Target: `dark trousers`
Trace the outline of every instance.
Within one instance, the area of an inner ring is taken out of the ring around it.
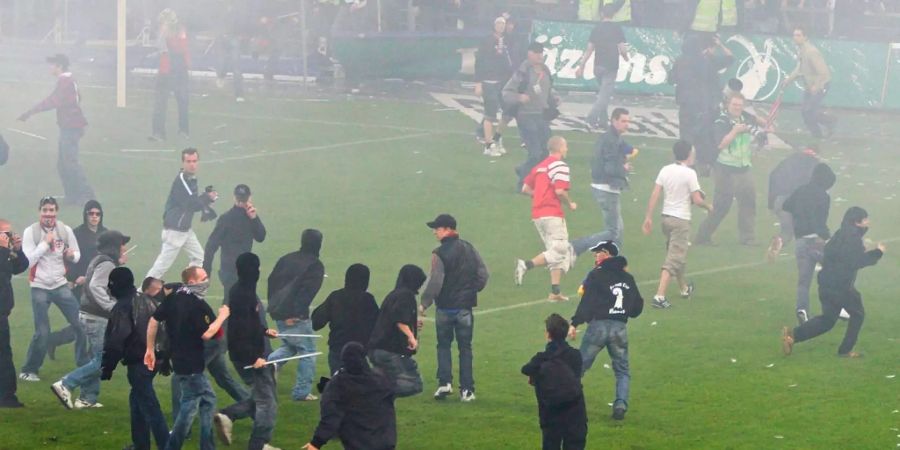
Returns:
[[[241,52],[243,41],[240,37],[223,35],[218,37],[217,42],[217,49],[219,56],[219,65],[217,68],[217,77],[224,80],[228,72],[232,72],[234,80],[234,91],[235,97],[242,97],[244,92],[243,87],[243,77],[241,56]]]
[[[812,136],[818,138],[822,137],[821,124],[829,128],[834,126],[834,118],[826,115],[822,109],[822,102],[828,90],[828,85],[825,88],[814,94],[810,93],[807,89],[804,93],[801,109],[801,113],[805,124]]]
[[[696,242],[708,242],[729,211],[735,198],[738,204],[738,224],[739,236],[741,243],[751,243],[754,239],[755,231],[756,197],[754,180],[750,169],[739,172],[730,169],[720,164],[716,164],[713,169],[713,174],[715,189],[713,203],[713,211],[701,224],[698,231]]]
[[[335,346],[333,347],[329,346],[328,360],[330,376],[333,376],[343,365],[341,358],[341,353],[343,346],[339,347]]]
[[[88,182],[84,171],[79,162],[79,143],[84,134],[84,128],[60,128],[60,133],[58,147],[58,156],[57,167],[64,191],[66,203],[82,206],[87,200],[95,199],[95,194]]]
[[[846,354],[853,350],[863,323],[865,314],[860,293],[855,289],[839,290],[829,289],[819,285],[819,296],[822,307],[822,315],[814,317],[794,330],[794,338],[796,343],[811,339],[827,332],[833,328],[839,317],[841,309],[846,310],[850,316],[844,338],[838,350],[839,355]]]
[[[239,402],[248,399],[250,395],[244,386],[232,376],[229,370],[225,355],[226,345],[225,338],[217,340],[215,339],[205,342],[204,355],[206,369],[219,387],[226,391],[234,401]],[[173,417],[177,417],[179,413],[181,393],[180,387],[173,376],[171,389],[172,401],[172,413]]]
[[[460,388],[465,390],[474,391],[472,340],[474,325],[474,317],[471,309],[464,309],[453,312],[438,309],[436,315],[437,353],[438,360],[437,377],[440,385],[453,384],[451,343],[456,338],[459,355]]]
[[[163,74],[158,76],[156,86],[156,95],[152,123],[152,129],[155,136],[166,137],[166,116],[168,100],[170,93],[174,95],[177,105],[179,120],[178,119],[179,131],[185,134],[189,134],[189,128],[188,109],[189,103],[188,80],[188,73],[183,73]]]
[[[525,144],[528,154],[527,160],[515,169],[519,180],[518,186],[520,189],[525,178],[535,166],[548,156],[548,151],[547,144],[551,133],[549,123],[545,120],[541,114],[517,114],[516,121],[521,137]]]
[[[247,376],[252,379],[252,392],[250,398],[231,405],[220,412],[229,417],[232,421],[249,417],[253,419],[253,427],[248,445],[248,450],[262,450],[265,444],[271,441],[276,419],[277,410],[275,370],[272,364],[259,369],[245,369],[236,365],[235,367],[239,373],[248,372]]]
[[[235,285],[238,280],[237,274],[232,272],[226,271],[220,269],[218,272],[219,280],[223,286],[224,292],[223,304],[229,304],[229,296],[231,288]]]
[[[542,450],[581,450],[585,449],[586,443],[587,427],[562,425],[555,427],[550,427],[542,428],[543,441],[542,446]]]
[[[150,436],[152,432],[158,449],[163,450],[166,446],[169,434],[169,430],[153,386],[153,382],[156,372],[148,370],[142,363],[136,363],[127,366],[127,375],[131,390],[129,396],[129,402],[131,418],[131,435],[135,450],[151,450]]]
[[[416,361],[410,356],[402,355],[379,349],[374,349],[369,354],[369,358],[375,368],[379,370],[389,379],[394,383],[394,392],[397,397],[405,397],[421,393],[423,389],[423,385]]]
[[[0,318],[0,402],[8,400],[15,400],[17,387],[16,375],[16,371],[12,357],[10,330],[8,316],[2,315]]]

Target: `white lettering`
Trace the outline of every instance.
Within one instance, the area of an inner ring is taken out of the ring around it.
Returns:
[[[568,78],[572,79],[576,78],[576,66],[583,54],[583,50],[569,49],[564,49],[561,54],[560,59],[565,65],[557,72],[557,76],[561,78]]]
[[[658,85],[666,82],[667,76],[667,71],[666,67],[671,62],[668,56],[662,55],[652,57],[649,63],[649,73],[644,80],[648,85]]]

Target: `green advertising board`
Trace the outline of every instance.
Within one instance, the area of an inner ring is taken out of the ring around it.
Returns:
[[[825,103],[832,106],[860,108],[900,107],[900,101],[882,102],[882,95],[887,73],[889,45],[885,43],[869,43],[835,40],[815,40],[814,44],[819,48],[832,72],[832,82]],[[744,95],[756,101],[771,101],[777,96],[778,86],[796,64],[796,47],[789,37],[736,34],[722,34],[721,39],[734,54],[735,62],[722,73],[723,81],[733,77],[741,79],[744,84]],[[624,31],[629,47],[629,62],[621,60],[617,80],[617,90],[624,92],[673,95],[675,87],[668,83],[668,71],[681,50],[682,36],[672,30],[625,27]],[[595,89],[592,71],[587,69],[581,79],[576,79],[576,64],[582,55],[594,24],[586,23],[534,21],[531,38],[546,45],[546,63],[555,73],[555,84],[562,89],[585,90]],[[800,84],[794,84],[785,91],[784,102],[800,102],[803,92]],[[894,75],[889,88],[897,83],[899,77]],[[593,59],[588,61],[588,67],[592,67]]]
[[[426,36],[412,35],[399,35],[387,36],[371,35],[363,37],[348,36],[335,38],[332,47],[334,57],[342,63],[348,76],[364,78],[392,78],[415,79],[437,78],[446,79],[458,78],[467,71],[474,73],[475,54],[480,39],[473,37],[445,35]]]

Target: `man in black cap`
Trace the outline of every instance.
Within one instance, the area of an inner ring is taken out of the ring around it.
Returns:
[[[423,317],[427,308],[433,303],[437,304],[436,322],[438,366],[437,375],[439,386],[434,395],[435,399],[441,400],[452,393],[452,359],[450,346],[455,336],[459,351],[460,399],[465,402],[473,401],[475,397],[471,346],[474,326],[473,307],[477,306],[477,294],[485,288],[489,274],[477,250],[467,241],[460,239],[455,218],[448,214],[440,214],[435,220],[427,223],[434,235],[442,244],[433,251],[431,270],[428,282],[422,296],[419,312]]]
[[[580,347],[583,364],[583,373],[590,369],[596,357],[605,347],[609,353],[616,380],[616,398],[613,404],[613,420],[623,420],[628,407],[628,400],[630,384],[630,373],[628,359],[628,343],[626,326],[628,319],[638,317],[643,310],[644,302],[633,276],[626,271],[627,261],[623,256],[619,256],[618,246],[612,241],[602,241],[590,249],[595,255],[596,266],[588,275],[583,284],[583,294],[575,314],[572,318],[569,336],[574,339],[577,327],[583,323],[589,324]]]
[[[238,184],[234,190],[234,206],[218,218],[216,225],[209,238],[205,247],[203,267],[207,273],[212,273],[213,260],[218,249],[221,248],[221,257],[220,268],[218,273],[220,281],[224,287],[225,303],[227,303],[229,291],[237,281],[236,262],[238,256],[251,251],[254,240],[261,243],[265,240],[266,230],[252,202],[251,191],[246,184]]]
[[[17,119],[24,122],[31,116],[37,113],[55,109],[57,116],[57,123],[60,130],[57,167],[65,194],[65,199],[68,204],[81,205],[86,201],[96,197],[78,160],[79,142],[83,135],[87,123],[80,106],[80,95],[78,86],[69,70],[69,58],[62,54],[58,54],[46,59],[51,66],[51,74],[57,78],[56,88],[49,96],[22,115]]]
[[[84,296],[79,315],[79,320],[87,338],[88,347],[87,360],[79,361],[80,366],[53,384],[50,388],[67,409],[99,408],[103,406],[96,401],[100,391],[101,367],[105,333],[116,299],[111,296],[109,289],[110,275],[113,270],[127,261],[126,245],[131,239],[114,229],[102,233],[98,238],[97,253],[87,268]],[[81,386],[80,397],[73,402],[71,390]]]

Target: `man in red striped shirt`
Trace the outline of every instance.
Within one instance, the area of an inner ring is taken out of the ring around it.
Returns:
[[[80,95],[77,84],[69,70],[69,58],[62,54],[58,54],[46,59],[51,66],[51,74],[57,78],[56,88],[48,97],[20,116],[18,120],[25,122],[31,116],[37,113],[55,109],[60,133],[58,148],[58,156],[57,167],[64,190],[66,203],[80,206],[89,200],[95,199],[95,195],[78,160],[79,148],[79,142],[83,135],[87,123],[80,106]]]
[[[559,285],[563,273],[568,271],[574,264],[575,257],[574,250],[569,242],[567,229],[562,206],[562,200],[566,201],[570,210],[575,210],[578,205],[569,198],[570,178],[569,166],[563,161],[568,151],[566,139],[556,135],[548,140],[549,156],[532,169],[524,181],[522,192],[532,197],[532,219],[547,249],[530,260],[516,259],[515,284],[521,285],[526,271],[536,267],[547,266],[550,271],[551,283],[551,292],[548,298],[551,302],[567,301],[569,299],[561,293]]]

